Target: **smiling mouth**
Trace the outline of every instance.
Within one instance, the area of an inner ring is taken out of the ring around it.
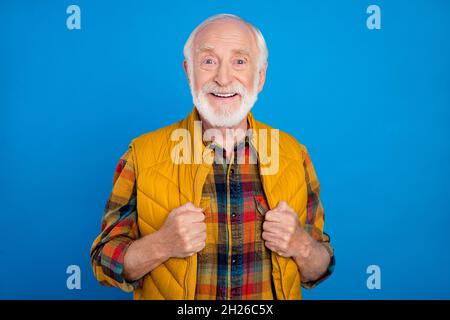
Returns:
[[[238,95],[237,93],[211,93],[213,92],[209,93],[215,97],[225,99],[234,97]]]

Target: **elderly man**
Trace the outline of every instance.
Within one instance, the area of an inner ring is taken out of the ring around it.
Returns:
[[[176,123],[133,139],[117,166],[113,181],[113,189],[106,206],[102,222],[102,231],[91,247],[91,259],[95,276],[101,284],[118,287],[125,291],[134,291],[134,299],[301,299],[301,286],[311,288],[330,275],[334,266],[334,254],[327,234],[323,232],[324,214],[319,195],[319,183],[306,148],[289,135],[255,120],[250,111],[264,85],[267,67],[267,49],[263,36],[257,28],[237,16],[222,14],[208,18],[192,32],[184,48],[184,67],[191,90],[195,107],[186,118]],[[264,136],[267,132],[271,142]]]

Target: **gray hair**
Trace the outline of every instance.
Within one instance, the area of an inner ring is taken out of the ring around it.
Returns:
[[[188,65],[189,73],[192,74],[192,56],[193,44],[196,34],[202,29],[209,24],[215,21],[225,19],[229,19],[237,21],[243,22],[250,27],[255,36],[259,52],[258,57],[258,67],[259,71],[267,62],[268,58],[268,51],[266,43],[264,38],[261,32],[258,28],[241,18],[235,15],[229,14],[217,14],[206,19],[192,31],[184,46],[184,56]]]

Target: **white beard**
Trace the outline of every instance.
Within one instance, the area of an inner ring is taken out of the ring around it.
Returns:
[[[234,85],[226,91],[239,93],[241,98],[241,104],[237,109],[233,110],[233,106],[225,103],[222,103],[217,109],[210,105],[207,96],[211,90],[220,88],[219,86],[211,82],[206,84],[196,93],[191,84],[191,92],[195,106],[201,116],[214,127],[232,127],[240,123],[248,114],[256,102],[258,95],[257,86],[259,82],[259,74],[255,78],[252,91],[248,92],[241,84]]]

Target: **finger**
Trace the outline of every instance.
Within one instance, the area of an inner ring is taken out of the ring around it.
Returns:
[[[282,257],[287,257],[286,253],[284,251],[280,249],[279,244],[276,242],[275,242],[270,241],[265,243],[265,246],[273,252],[277,254]]]
[[[277,222],[265,221],[262,226],[264,231],[275,232],[280,232],[282,231],[280,223]]]
[[[193,245],[197,245],[203,243],[205,243],[207,238],[206,233],[201,233],[193,236],[193,237],[190,241]]]
[[[265,246],[270,250],[274,252],[278,252],[277,251],[276,243],[272,241],[265,241]]]
[[[197,246],[206,243],[207,236],[206,233],[202,233],[195,235],[190,241],[190,242],[193,246]]]
[[[279,239],[279,236],[275,233],[264,231],[261,236],[264,241],[274,241]]]
[[[193,223],[189,229],[190,232],[195,236],[196,236],[199,234],[206,234],[206,224],[201,222],[196,222],[198,223]]]
[[[205,209],[197,207],[191,202],[188,202],[186,203],[179,208],[185,210],[190,211],[202,211]]]
[[[185,218],[187,223],[197,223],[202,222],[205,220],[205,216],[203,212],[191,211],[187,211],[183,213],[183,217]]]
[[[283,235],[282,235],[279,233],[264,231],[263,232],[261,236],[263,240],[268,241],[283,241]]]
[[[200,242],[194,247],[194,251],[197,252],[198,252],[204,249],[206,245],[205,241],[201,242]]]
[[[270,210],[266,212],[265,217],[265,221],[280,222],[280,212],[274,209],[275,210]]]
[[[269,232],[265,231],[263,231],[261,236],[264,241],[270,241],[272,238],[271,234]]]
[[[286,201],[282,200],[281,200],[275,208],[276,209],[282,211],[291,209],[289,205],[288,205]]]

